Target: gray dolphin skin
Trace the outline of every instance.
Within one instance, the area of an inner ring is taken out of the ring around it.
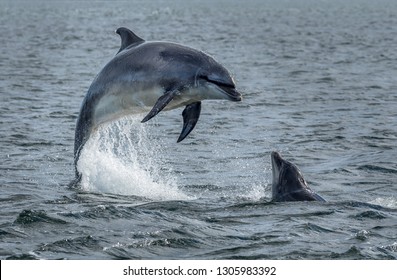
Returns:
[[[143,113],[148,113],[141,122],[146,122],[163,110],[170,110],[178,107],[185,106],[182,114],[183,118],[183,127],[177,142],[182,141],[194,128],[200,115],[201,107],[201,101],[207,99],[224,99],[232,101],[242,101],[242,96],[236,89],[235,83],[227,69],[217,62],[210,56],[198,50],[178,44],[169,42],[147,42],[125,27],[120,27],[115,32],[121,36],[121,46],[118,52],[112,60],[104,66],[92,83],[83,101],[78,118],[75,132],[74,157],[76,174],[78,178],[77,163],[84,145],[91,135],[100,125],[120,118],[127,115]]]
[[[292,163],[286,160],[284,160],[278,152],[272,152],[271,156],[272,168],[272,201],[280,202],[293,201],[320,201],[325,202],[324,199],[309,188],[298,167]]]

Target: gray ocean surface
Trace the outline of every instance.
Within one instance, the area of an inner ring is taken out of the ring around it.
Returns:
[[[16,1],[0,0],[0,259],[397,259],[397,1],[270,0],[263,1]],[[175,143],[182,127],[182,108],[161,113],[145,124],[141,124],[142,115],[127,117],[102,129],[86,146],[82,157],[83,183],[77,190],[67,186],[74,177],[73,157],[74,129],[80,106],[86,92],[98,72],[118,51],[121,39],[113,31],[121,26],[128,27],[144,39],[173,41],[202,50],[213,56],[231,71],[244,98],[242,102],[208,100],[203,102],[200,120],[191,134],[180,144]],[[271,203],[271,154],[275,149],[301,169],[310,187],[326,199],[327,203],[307,202]]]

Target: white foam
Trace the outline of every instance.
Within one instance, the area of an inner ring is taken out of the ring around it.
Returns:
[[[258,201],[262,199],[263,198],[272,198],[270,197],[269,196],[269,192],[266,192],[266,188],[262,185],[260,184],[256,184],[258,185],[253,185],[251,189],[247,195],[247,197],[251,198],[251,200],[256,201]]]
[[[379,205],[383,207],[391,208],[393,209],[397,209],[397,200],[393,197],[379,197],[369,202],[369,203]]]
[[[91,135],[82,152],[78,164],[78,169],[82,174],[81,186],[85,191],[100,192],[127,195],[143,196],[150,199],[161,200],[183,200],[190,198],[179,189],[178,190],[176,177],[171,174],[171,168],[166,166],[165,162],[162,157],[161,148],[159,140],[153,139],[149,139],[145,126],[136,118],[128,117],[103,127]]]

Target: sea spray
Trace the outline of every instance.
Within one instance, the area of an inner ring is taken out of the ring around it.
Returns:
[[[147,131],[146,126],[141,124],[138,118],[127,117],[103,127],[91,135],[82,152],[78,165],[78,169],[82,174],[81,188],[87,191],[142,196],[150,199],[159,200],[180,200],[189,199],[188,196],[178,189],[176,177],[172,174],[172,170],[164,161],[161,145],[161,140],[152,138]]]

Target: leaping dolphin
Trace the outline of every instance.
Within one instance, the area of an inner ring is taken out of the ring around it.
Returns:
[[[284,160],[278,152],[272,152],[271,156],[272,168],[272,201],[282,202],[289,201],[325,201],[324,199],[309,188],[298,167],[292,163],[286,160]]]
[[[198,50],[175,43],[165,42],[147,42],[125,27],[121,27],[115,31],[121,38],[121,46],[115,57],[108,63],[104,67],[95,78],[88,90],[81,107],[75,131],[74,158],[76,177],[80,176],[76,166],[84,145],[92,133],[101,125],[127,115],[149,112],[141,122],[146,122],[163,110],[170,110],[182,106],[186,106],[182,113],[183,119],[183,127],[177,142],[182,141],[194,128],[200,115],[201,107],[201,100],[208,99],[225,99],[233,101],[241,101],[242,95],[236,90],[235,83],[227,69],[217,62],[210,56]]]

